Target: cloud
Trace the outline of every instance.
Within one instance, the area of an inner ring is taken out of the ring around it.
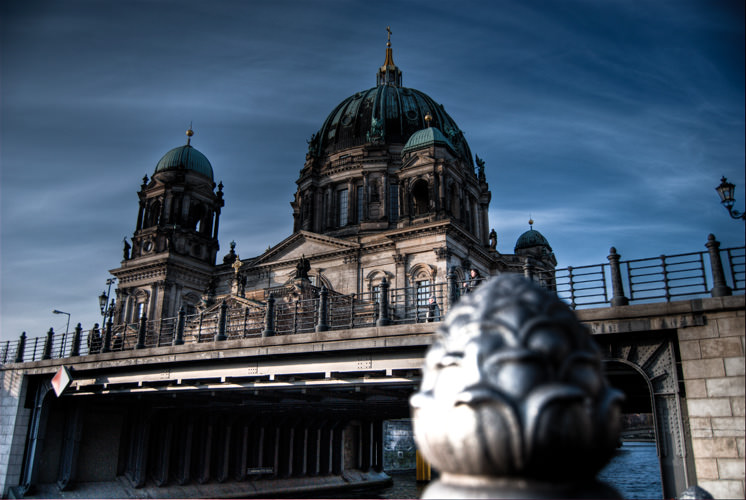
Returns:
[[[532,214],[536,228],[548,238],[562,266],[601,263],[613,244],[625,259],[701,250],[710,231],[727,246],[744,245],[743,227],[724,212],[713,189],[723,174],[737,184],[738,209],[744,205],[744,34],[742,2],[649,2],[643,5],[622,0],[529,3],[521,2],[375,2],[226,1],[209,3],[187,0],[102,2],[87,0],[65,1],[0,2],[1,85],[0,90],[0,251],[2,339],[16,338],[22,328],[40,335],[61,318],[45,312],[54,308],[68,310],[87,325],[99,319],[96,296],[121,255],[121,237],[132,234],[137,214],[137,195],[143,174],[151,175],[160,156],[185,142],[184,132],[191,122],[196,132],[191,143],[211,160],[217,181],[223,180],[226,202],[220,222],[221,259],[233,238],[242,257],[256,256],[292,232],[291,201],[308,140],[340,100],[372,86],[385,49],[385,27],[391,24],[395,60],[403,72],[404,85],[422,90],[442,104],[464,132],[472,150],[487,161],[487,177],[493,196],[489,217],[500,238],[499,250],[509,252]]]

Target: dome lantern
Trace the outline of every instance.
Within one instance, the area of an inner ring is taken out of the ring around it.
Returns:
[[[395,64],[393,60],[393,52],[390,39],[392,32],[389,26],[387,29],[387,44],[386,55],[384,63],[379,69],[377,76],[377,85],[389,85],[397,87],[401,87],[402,83],[402,72]]]

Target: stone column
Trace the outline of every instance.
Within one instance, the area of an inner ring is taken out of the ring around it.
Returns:
[[[732,295],[732,289],[727,286],[719,250],[720,244],[715,238],[714,234],[708,234],[708,241],[705,245],[708,249],[710,257],[711,266],[713,281],[713,287],[711,291],[712,297],[728,296]]]
[[[407,254],[397,254],[399,253],[393,255],[394,260],[395,264],[395,277],[394,288],[398,288],[401,289],[406,287],[406,276]]]
[[[181,345],[185,343],[183,339],[185,324],[185,318],[186,314],[183,304],[179,311],[177,321],[176,332],[171,345]]]
[[[344,432],[343,425],[340,424],[332,430],[332,474],[337,475],[342,475],[345,467],[344,460]]]
[[[363,187],[362,194],[363,192],[362,210],[363,214],[359,214],[360,222],[369,220],[369,206],[368,208],[370,198],[369,191],[369,173],[365,171],[363,173]]]
[[[609,260],[613,294],[611,301],[610,300],[612,306],[624,306],[629,304],[629,299],[625,296],[619,261],[621,256],[617,254],[615,247],[610,247],[610,253],[607,258]]]
[[[53,328],[50,328],[47,333],[46,336],[43,353],[41,359],[44,360],[51,359],[52,350],[52,346],[54,333]]]
[[[80,343],[81,339],[82,327],[81,323],[78,323],[74,331],[74,336],[72,342],[72,346],[70,356],[79,356],[80,352]]]
[[[317,332],[329,331],[328,318],[328,291],[326,287],[322,285],[319,295],[318,309],[318,322],[315,328],[316,333]]]
[[[183,224],[188,220],[189,212],[191,204],[191,197],[189,193],[184,193],[183,195],[181,207],[181,212],[180,217]]]
[[[409,195],[407,188],[407,183],[406,179],[400,180],[399,193],[399,201],[400,219],[410,218]]]
[[[173,220],[172,213],[172,206],[173,196],[172,192],[167,192],[164,200],[163,207],[163,213],[164,215],[162,221],[164,225],[173,223],[172,218]]]
[[[384,276],[380,284],[380,294],[379,317],[376,322],[376,326],[386,326],[390,324],[389,309],[389,286],[385,276]]]
[[[143,199],[141,199],[139,203],[139,208],[136,226],[136,231],[138,231],[142,229],[143,218],[145,207],[145,203]]]
[[[354,216],[356,205],[354,201],[356,199],[355,194],[355,185],[351,179],[347,181],[347,225],[353,224],[354,220]]]
[[[214,217],[213,232],[212,238],[215,240],[219,239],[218,238],[219,220],[219,218],[221,211],[219,207],[217,207],[215,211]]]
[[[225,299],[223,299],[220,305],[219,314],[218,328],[218,332],[215,338],[216,341],[223,341],[227,339],[226,333],[227,311],[228,307]]]
[[[445,178],[443,170],[443,166],[440,166],[437,173],[438,179],[438,193],[439,199],[438,210],[440,215],[443,216],[446,210],[446,197]]]
[[[381,178],[382,191],[381,202],[381,217],[390,222],[389,215],[389,205],[390,191],[388,174],[384,171]]]
[[[480,203],[480,210],[481,228],[481,232],[480,239],[485,247],[489,247],[489,216],[488,214],[489,202],[485,203]]]
[[[265,315],[265,327],[262,333],[262,337],[272,336],[275,334],[274,323],[274,305],[275,301],[274,297],[271,293],[267,300]]]
[[[141,349],[145,348],[145,343],[147,323],[147,313],[143,312],[143,313],[140,319],[137,344],[136,343],[135,349]]]

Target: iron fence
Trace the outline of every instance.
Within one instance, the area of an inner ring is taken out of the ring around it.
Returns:
[[[271,294],[265,306],[228,307],[224,302],[217,307],[200,313],[151,321],[141,317],[139,322],[115,325],[83,331],[79,326],[72,332],[56,335],[52,329],[43,337],[27,338],[24,331],[19,340],[0,343],[0,364],[148,348],[186,343],[199,343],[273,335],[283,335],[384,325],[440,321],[460,296],[470,291],[476,284],[473,280],[458,282],[451,273],[446,283],[417,282],[408,287],[389,289],[388,283],[366,293],[346,295],[313,288],[309,296],[294,297],[286,294],[276,301]],[[553,291],[573,308],[580,308],[674,300],[686,297],[719,296],[745,292],[746,247],[719,249],[719,244],[711,235],[707,251],[621,261],[613,247],[607,263],[536,272],[527,264],[525,275]]]

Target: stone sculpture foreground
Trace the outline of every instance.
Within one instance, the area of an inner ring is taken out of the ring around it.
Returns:
[[[602,357],[592,338],[572,312],[555,294],[548,292],[521,276],[507,274],[493,278],[462,299],[447,316],[426,356],[421,389],[411,399],[415,438],[420,451],[441,473],[441,477],[427,488],[423,498],[619,498],[618,493],[611,487],[595,480],[595,476],[613,455],[619,440],[621,393],[610,387],[602,371]]]

